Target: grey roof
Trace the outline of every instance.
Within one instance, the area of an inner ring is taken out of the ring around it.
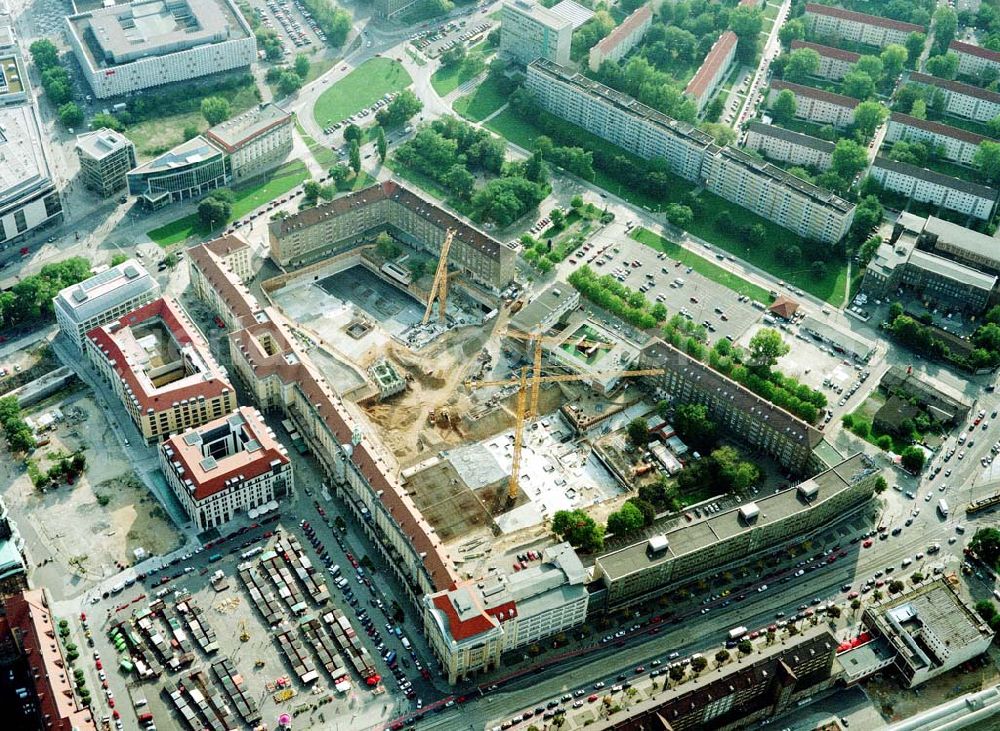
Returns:
[[[199,135],[173,148],[167,152],[133,169],[132,173],[137,175],[169,170],[200,162],[209,158],[223,155],[222,151],[203,137]]]
[[[0,107],[0,208],[50,182],[50,173],[42,140],[42,135],[34,105],[29,102],[14,106]]]
[[[921,233],[937,236],[938,243],[944,243],[950,247],[968,252],[975,257],[1000,261],[1000,243],[993,237],[933,216],[928,216]]]
[[[273,103],[267,102],[237,116],[212,127],[206,134],[208,138],[214,140],[231,149],[237,149],[248,140],[273,127],[290,122],[291,115]]]
[[[543,612],[579,598],[587,592],[585,586],[588,575],[574,549],[567,543],[560,543],[545,550],[540,564],[486,583],[481,591],[483,607],[488,610],[514,601],[518,616],[524,617]]]
[[[993,275],[988,275],[964,265],[916,248],[912,253],[909,260],[911,264],[927,271],[933,272],[947,278],[975,288],[991,292],[997,281],[997,277]]]
[[[809,148],[823,153],[832,154],[836,144],[815,137],[783,128],[778,126],[767,124],[754,120],[748,123],[747,130],[761,135],[784,140],[793,144]]]
[[[550,9],[530,0],[513,0],[504,4],[504,9],[509,9],[522,15],[528,16],[551,29],[558,30],[572,25],[572,21],[563,15],[557,14]]]
[[[533,332],[538,325],[551,313],[563,306],[566,301],[578,296],[576,290],[570,285],[563,283],[554,283],[548,287],[511,318],[510,323],[511,327],[522,332]]]
[[[998,190],[986,186],[974,183],[907,163],[892,160],[879,155],[873,163],[873,167],[904,175],[963,192],[982,198],[996,201]]]
[[[550,8],[551,12],[569,21],[572,25],[574,30],[578,28],[594,17],[594,12],[573,0],[563,0]]]
[[[130,259],[122,263],[75,285],[63,289],[55,296],[55,305],[62,310],[76,323],[82,323],[116,306],[148,291],[159,292],[159,285],[135,259]]]
[[[814,332],[829,340],[838,344],[846,350],[857,355],[862,358],[868,357],[875,350],[875,343],[870,340],[848,330],[835,326],[830,323],[808,314],[801,322],[801,327]]]
[[[101,129],[77,135],[76,149],[82,152],[91,158],[98,161],[111,154],[123,148],[132,146],[132,142],[122,134],[106,127]]]

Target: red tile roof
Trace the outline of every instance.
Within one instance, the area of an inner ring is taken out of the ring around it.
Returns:
[[[914,32],[925,32],[925,27],[888,18],[852,11],[838,7],[808,3],[805,8],[806,14],[823,15],[856,22],[867,25],[887,28],[909,33]]]
[[[249,248],[248,242],[238,234],[234,233],[224,235],[202,245],[221,258],[225,257],[236,251]]]
[[[781,80],[772,80],[771,85],[771,89],[781,90],[788,89],[798,96],[802,96],[824,101],[833,104],[844,107],[854,108],[859,104],[858,100],[847,96],[834,93],[808,86],[798,84]]]
[[[860,60],[861,54],[856,53],[842,49],[824,45],[796,39],[791,42],[791,50],[796,50],[800,48],[808,48],[814,50],[821,56],[841,60],[852,64]]]
[[[959,41],[952,41],[949,46],[949,50],[979,57],[995,62],[1000,63],[1000,52],[993,51],[979,46]]]
[[[917,72],[910,72],[908,81],[930,85],[963,95],[969,96],[991,102],[1000,105],[1000,93],[981,88],[976,86]]]
[[[599,41],[596,46],[603,55],[609,54],[616,46],[624,40],[639,26],[651,19],[652,15],[652,11],[649,4],[640,7],[632,13],[618,26],[608,35]]]
[[[989,140],[991,138],[959,128],[933,121],[921,119],[897,112],[893,112],[890,116],[890,122],[895,122],[945,136],[965,141],[977,145],[985,140]]]
[[[434,596],[432,600],[434,606],[444,614],[447,620],[450,636],[458,642],[494,630],[498,625],[497,620],[482,610],[471,588],[466,587],[464,590],[476,604],[479,612],[465,620],[461,619],[450,598],[450,592],[444,592]]]
[[[738,37],[731,31],[727,30],[721,34],[711,48],[705,59],[685,89],[685,93],[699,100],[711,90],[711,82],[726,63],[731,61],[734,50],[738,42]]]
[[[253,316],[260,308],[256,300],[239,280],[220,260],[234,249],[226,250],[220,242],[234,237],[225,237],[187,250],[189,261],[202,275],[208,283],[218,294],[235,320],[245,325],[253,321]]]

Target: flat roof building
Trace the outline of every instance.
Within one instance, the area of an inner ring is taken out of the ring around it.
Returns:
[[[592,71],[597,71],[605,61],[618,62],[633,48],[640,43],[651,25],[653,14],[650,2],[641,6],[634,11],[606,36],[593,46],[589,52],[588,65]]]
[[[23,103],[28,101],[30,97],[30,87],[23,59],[12,27],[0,23],[0,106],[4,106]],[[3,18],[0,13],[0,22]]]
[[[233,118],[216,125],[205,132],[204,137],[227,155],[229,159],[229,169],[234,185],[242,184],[273,169],[285,161],[292,148],[292,137],[293,119],[291,114],[272,103],[263,103]]]
[[[566,283],[553,283],[510,318],[510,328],[525,333],[543,333],[554,325],[567,313],[571,311],[579,304],[580,294],[576,289]]]
[[[946,220],[934,216],[918,217],[903,213],[894,230],[894,236],[898,236],[897,231],[909,230],[917,234],[919,246],[983,272],[993,274],[1000,274],[1000,252],[993,237]]]
[[[95,328],[87,333],[87,355],[102,377],[110,384],[147,443],[160,441],[171,435],[208,422],[230,413],[236,408],[235,394],[225,370],[215,361],[204,338],[178,303],[172,299],[161,298],[147,304],[110,323]]]
[[[770,84],[767,100],[768,106],[773,106],[778,95],[785,90],[791,91],[795,97],[796,104],[795,117],[820,124],[830,124],[838,128],[844,128],[853,123],[855,109],[859,102],[854,98],[805,85],[774,79]]]
[[[137,162],[134,143],[122,134],[107,128],[101,129],[78,135],[75,149],[80,161],[82,177],[85,185],[102,197],[107,197],[122,189],[127,187],[127,173],[136,167]]]
[[[58,292],[53,302],[57,322],[61,330],[80,352],[84,350],[86,335],[90,330],[118,319],[159,297],[160,288],[155,279],[135,259],[129,259],[118,265]]]
[[[511,0],[504,3],[501,10],[500,40],[499,53],[522,65],[526,65],[538,58],[544,58],[559,64],[569,64],[574,24],[570,19],[531,0]]]
[[[164,84],[187,81],[201,76],[250,66],[256,58],[256,43],[252,30],[232,0],[135,0],[127,4],[115,5],[68,16],[66,20],[70,43],[95,97],[101,99],[125,94]]]
[[[911,164],[892,160],[878,155],[870,169],[870,176],[886,190],[921,203],[930,203],[983,220],[990,220],[997,204],[998,191],[990,187],[947,175]]]
[[[198,198],[215,189],[229,185],[232,180],[232,172],[227,154],[203,137],[199,135],[183,143],[128,172],[127,179],[129,194],[140,198],[145,205],[155,209],[172,202]]]
[[[286,450],[256,409],[244,406],[229,414],[164,440],[159,451],[161,469],[170,487],[199,531],[221,526],[233,519],[275,501],[280,502],[292,493],[292,466]]]
[[[875,352],[875,342],[848,329],[812,315],[806,315],[800,323],[800,327],[818,339],[831,345],[836,353],[850,356],[859,362],[867,362]]]

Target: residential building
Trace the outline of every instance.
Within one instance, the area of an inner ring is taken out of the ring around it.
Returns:
[[[933,216],[924,218],[902,214],[894,231],[894,237],[899,236],[899,231],[908,230],[915,232],[918,236],[918,246],[987,273],[1000,274],[1000,252],[993,237]]]
[[[832,163],[832,155],[835,145],[831,142],[773,125],[752,120],[746,124],[746,136],[744,140],[743,147],[761,154],[770,160],[786,163],[790,165],[811,167],[823,171],[829,169]]]
[[[563,283],[552,283],[541,294],[533,298],[520,310],[510,318],[509,327],[513,330],[524,333],[544,333],[559,321],[562,317],[576,308],[580,301],[580,294],[576,289]]]
[[[816,51],[820,59],[820,64],[815,76],[839,82],[851,69],[860,58],[861,54],[834,47],[797,39],[792,41],[790,47],[791,51],[806,48]]]
[[[762,726],[775,717],[794,710],[833,685],[839,677],[839,666],[835,660],[839,642],[824,625],[808,627],[786,641],[758,647],[753,654],[694,680],[691,674],[678,683],[664,681],[664,688],[645,700],[623,704],[621,710],[606,717],[600,713],[587,728],[596,731],[694,731],[704,729],[723,731]]]
[[[158,298],[161,289],[155,279],[135,259],[129,259],[88,279],[59,291],[52,302],[58,325],[67,338],[82,352],[85,347],[86,335],[90,330],[116,320]]]
[[[767,103],[772,107],[778,95],[786,89],[794,93],[796,104],[795,117],[819,124],[829,124],[838,128],[845,128],[854,122],[854,111],[858,104],[858,100],[847,96],[830,92],[821,89],[775,79],[771,81]]]
[[[833,245],[847,234],[853,221],[855,206],[831,192],[807,182],[770,163],[764,163],[733,146],[714,149],[705,159],[703,178],[706,189],[763,217],[806,238]]]
[[[228,156],[233,185],[244,183],[273,169],[285,161],[292,148],[293,116],[273,103],[263,103],[252,109],[217,125],[205,132],[204,137]]]
[[[28,588],[27,568],[24,559],[24,542],[15,523],[12,519],[4,500],[0,497],[0,598],[9,597]]]
[[[958,74],[962,76],[973,77],[981,77],[987,70],[1000,71],[1000,52],[995,51],[961,41],[953,40],[949,46],[949,51],[954,53],[959,57]]]
[[[937,151],[938,155],[944,159],[963,164],[970,164],[981,142],[986,141],[997,142],[987,137],[963,129],[932,121],[917,118],[894,111],[890,115],[884,142],[894,143],[901,140],[912,143],[917,142],[926,143],[930,150]]]
[[[87,333],[87,356],[99,373],[111,386],[147,443],[155,443],[171,435],[212,421],[233,411],[237,407],[235,393],[223,368],[215,361],[204,338],[176,300],[161,298],[143,306],[110,323],[95,328]]]
[[[983,220],[989,220],[995,209],[998,191],[989,187],[939,173],[918,166],[891,160],[879,155],[870,168],[870,176],[885,189],[921,203],[931,203]]]
[[[652,24],[653,13],[651,3],[647,3],[636,9],[609,34],[592,47],[589,53],[588,66],[593,71],[597,71],[605,61],[619,62],[632,48],[639,44]]]
[[[279,502],[291,495],[293,487],[292,465],[285,448],[266,424],[262,415],[253,407],[241,407],[233,412],[168,438],[159,448],[160,467],[170,488],[199,532],[223,526],[231,520],[273,502]]]
[[[76,151],[80,161],[81,173],[85,186],[103,197],[108,197],[127,186],[127,173],[137,166],[134,143],[122,134],[106,127],[95,131],[85,133],[77,136]]]
[[[212,190],[229,185],[233,178],[227,155],[200,134],[130,171],[127,175],[129,193],[140,198],[144,205],[155,209],[174,202],[200,197]]]
[[[964,602],[947,578],[941,577],[923,583],[897,596],[890,596],[880,602],[869,602],[862,616],[862,623],[875,635],[883,638],[891,645],[896,655],[894,664],[909,689],[954,669],[986,652],[990,646],[994,632],[983,618]]]
[[[53,617],[46,592],[42,589],[25,589],[5,599],[4,616],[0,620],[0,667],[6,680],[0,692],[0,702],[6,709],[7,727],[21,731],[94,731],[98,728],[90,708],[81,703],[71,665],[63,654],[64,644],[57,636],[57,618]]]
[[[796,486],[765,495],[752,502],[701,518],[689,523],[681,522],[665,533],[599,556],[594,566],[594,579],[602,583],[607,592],[606,601],[608,610],[615,610],[652,600],[680,585],[750,561],[789,543],[799,544],[817,532],[828,529],[831,523],[866,505],[872,497],[881,472],[869,456],[858,453]]]
[[[501,33],[499,53],[522,65],[527,65],[539,57],[564,65],[569,63],[573,26],[572,21],[531,0],[510,0],[501,7]]]
[[[631,97],[546,61],[537,61],[529,66],[526,85],[543,109],[645,159],[663,158],[673,174],[702,185],[722,196],[804,236],[828,243],[836,242],[849,229],[854,213],[854,206],[832,194],[786,173],[772,165],[766,165],[734,148],[716,146],[711,137],[690,125],[670,118],[641,104]]]
[[[968,12],[974,15],[978,13],[981,5],[981,0],[957,0],[955,7],[956,12]]]
[[[66,20],[69,41],[95,97],[99,99],[124,95],[165,84],[181,82],[224,71],[250,67],[257,55],[254,33],[233,0],[135,0],[130,3],[109,6],[68,16]]]
[[[882,48],[891,43],[904,44],[911,33],[926,33],[925,27],[880,16],[866,14],[849,10],[835,6],[809,3],[805,7],[804,19],[807,32],[811,36],[823,39],[845,40],[878,48]]]
[[[503,653],[522,648],[578,626],[586,621],[589,595],[586,588],[588,573],[573,549],[567,542],[544,549],[540,564],[509,575],[494,575],[482,582],[461,582],[452,589],[423,596],[424,633],[451,685],[476,673],[499,668]]]
[[[239,234],[230,234],[187,250],[190,281],[193,293],[213,311],[217,313],[229,331],[237,330],[256,320],[262,309],[244,284],[253,275],[250,269],[252,248]]]
[[[408,245],[437,255],[449,229],[455,232],[448,259],[450,265],[462,271],[468,279],[495,293],[502,291],[513,279],[516,254],[511,247],[501,243],[454,214],[422,197],[391,179],[269,224],[270,255],[281,267],[299,267],[373,241],[378,233],[385,231]]]
[[[726,78],[735,57],[738,40],[737,36],[731,30],[726,30],[719,37],[712,46],[701,65],[686,87],[684,93],[694,101],[698,114],[702,112],[720,83]]]
[[[384,19],[390,19],[395,17],[404,11],[412,7],[419,0],[375,0],[374,5],[374,11],[377,17]]]
[[[949,114],[981,122],[989,122],[1000,114],[1000,93],[963,83],[916,72],[910,72],[908,82],[934,87],[936,94],[941,94],[944,100],[944,111]]]
[[[750,446],[767,454],[790,470],[803,471],[810,464],[813,450],[822,439],[822,432],[752,392],[701,362],[660,340],[653,340],[640,354],[639,367],[643,369],[663,369],[662,375],[644,377],[645,384],[653,390],[657,400],[666,399],[675,407],[686,404],[704,404],[708,409],[708,416],[722,430],[738,436]]]

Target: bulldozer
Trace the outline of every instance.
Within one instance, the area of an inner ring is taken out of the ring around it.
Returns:
[[[245,620],[241,620],[240,624],[241,632],[239,638],[241,642],[246,642],[250,639],[250,635],[247,629]]]

